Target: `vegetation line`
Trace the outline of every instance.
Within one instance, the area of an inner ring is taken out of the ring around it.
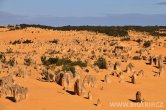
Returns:
[[[158,31],[161,29],[166,29],[166,26],[69,26],[71,25],[67,26],[59,27],[55,27],[43,25],[27,24],[19,24],[21,25],[16,25],[13,29],[13,27],[9,25],[8,27],[10,27],[10,30],[24,29],[30,27],[45,29],[52,30],[69,31],[75,30],[76,31],[88,31],[93,32],[106,34],[110,36],[121,37],[128,36],[128,31],[131,30],[139,32],[146,32],[150,34],[150,35],[157,36],[166,36],[166,33],[159,33]]]

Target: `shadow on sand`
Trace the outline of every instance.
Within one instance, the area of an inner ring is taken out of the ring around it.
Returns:
[[[72,95],[74,95],[76,94],[72,91],[66,90],[66,92]]]
[[[130,99],[128,100],[135,103],[136,103],[136,100]]]
[[[9,101],[15,102],[15,101],[14,97],[6,97],[6,99],[11,100]]]

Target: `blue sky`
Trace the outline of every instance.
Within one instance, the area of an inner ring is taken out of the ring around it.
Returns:
[[[160,25],[166,25],[166,17],[164,20],[163,16],[164,18],[166,14],[166,0],[0,0],[0,24],[5,24],[9,23],[13,24],[20,23],[33,23],[37,24],[38,23],[42,24],[63,25],[108,25],[133,25],[147,25]],[[129,22],[133,17],[134,14],[134,18],[138,19],[138,23],[135,21]],[[96,22],[92,23],[90,22],[93,21],[93,17]],[[101,23],[97,23],[98,19],[100,19]],[[57,21],[62,23],[58,24],[56,21],[57,18]],[[115,18],[116,18],[120,19],[119,20],[118,22]],[[123,18],[127,20],[123,22]],[[76,21],[78,22],[74,24],[75,20]],[[154,18],[151,19],[152,15]],[[115,23],[115,19],[116,21],[118,23]],[[67,19],[71,19],[72,20],[67,20]],[[141,18],[138,16],[142,16]],[[112,23],[110,23],[111,21],[112,19]],[[121,20],[120,18],[117,17],[121,17]],[[146,21],[148,21],[148,22],[147,24]],[[151,21],[150,23],[149,20]]]

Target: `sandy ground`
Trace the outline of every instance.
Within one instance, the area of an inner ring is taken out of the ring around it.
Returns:
[[[135,65],[137,70],[144,69],[145,73],[144,77],[139,76],[136,84],[132,84],[127,81],[130,81],[127,72],[124,79],[125,83],[119,83],[119,78],[112,76],[111,78],[112,82],[110,84],[106,84],[100,80],[104,80],[104,75],[111,72],[108,70],[102,70],[98,73],[94,73],[96,72],[92,70],[88,73],[93,75],[100,81],[98,87],[92,89],[93,99],[89,100],[84,97],[73,95],[69,93],[64,91],[61,86],[58,85],[54,82],[50,83],[46,82],[40,82],[33,77],[38,77],[37,71],[31,69],[31,77],[27,78],[16,78],[16,82],[28,88],[29,92],[29,96],[27,100],[22,101],[18,103],[13,102],[8,99],[0,98],[0,110],[56,110],[54,109],[61,110],[101,110],[166,110],[166,94],[165,96],[166,90],[166,74],[160,77],[154,77],[154,71],[158,71],[155,67],[148,65],[143,61],[136,61],[132,60],[131,62]],[[28,29],[26,30],[10,31],[4,32],[0,32],[0,51],[4,51],[9,46],[5,42],[13,41],[21,38],[26,39],[30,39],[43,42],[53,39],[73,39],[72,35],[76,34],[76,36],[83,36],[81,37],[87,36],[92,33],[84,32],[71,32],[51,31],[38,29]],[[136,91],[142,91],[142,96],[146,102],[153,103],[157,106],[156,108],[154,104],[149,107],[131,107],[132,100],[135,100],[135,95]],[[166,48],[160,47],[155,47],[151,52],[151,54],[156,55],[166,55]],[[117,107],[112,107],[110,103],[127,103],[127,105],[123,105],[126,107],[119,107],[115,105]],[[35,49],[30,46],[24,46],[23,50],[20,49],[23,53],[23,51],[27,52]],[[36,51],[42,56],[44,49],[39,47]],[[96,102],[99,97],[101,101],[101,106],[96,106]],[[10,46],[15,50],[19,49],[20,46]],[[98,37],[108,37],[105,35],[95,35]],[[122,63],[122,68],[125,68],[126,63]],[[40,55],[37,59],[37,61],[40,60]],[[101,90],[101,85],[103,86],[103,90]],[[1,73],[2,77],[5,73]],[[32,30],[35,32],[32,34]],[[133,43],[130,45],[134,45]]]

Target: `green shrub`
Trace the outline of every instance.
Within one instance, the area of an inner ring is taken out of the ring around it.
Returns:
[[[23,44],[21,43],[26,44],[33,43],[33,41],[29,40],[22,41],[20,40],[14,40],[16,41],[11,42],[13,41],[8,42],[13,45],[19,44]]]
[[[65,65],[72,65],[72,61],[68,58],[61,58],[63,59],[59,59],[56,65],[58,66]]]
[[[106,35],[118,37],[128,36],[128,31],[133,30],[131,31],[141,32],[145,32],[151,35],[156,36],[166,36],[166,34],[164,33],[155,32],[158,31],[160,29],[165,29],[166,27],[166,26],[69,26],[71,25],[67,26],[59,27],[55,27],[43,25],[27,24],[19,24],[21,25],[12,26],[8,26],[11,32],[13,30],[24,29],[28,27],[31,27],[45,29],[52,30],[69,31],[73,30],[76,31],[86,31],[95,32],[96,34],[101,33],[108,34]]]
[[[93,64],[96,65],[101,69],[107,69],[107,68],[106,64],[107,66],[106,61],[104,58],[98,58],[98,60]]]
[[[9,43],[13,45],[20,44],[21,44],[21,41],[20,40],[16,40],[12,42]]]
[[[41,60],[43,64],[48,66],[49,65],[55,64],[57,66],[66,65],[77,66],[77,65],[81,67],[86,67],[87,65],[87,63],[86,62],[78,61],[72,61],[68,58],[64,58],[60,59],[58,57],[54,58],[45,59],[47,58],[44,56],[43,57],[42,55]]]
[[[49,58],[47,61],[48,64],[56,64],[59,60],[59,58]]]
[[[141,39],[137,39],[136,42],[139,43],[143,41]]]
[[[151,46],[151,42],[149,41],[145,41],[143,45],[143,47],[147,48]]]
[[[87,63],[85,62],[83,62],[79,60],[80,61],[76,61],[71,64],[73,65],[77,65],[81,67],[87,67]]]

